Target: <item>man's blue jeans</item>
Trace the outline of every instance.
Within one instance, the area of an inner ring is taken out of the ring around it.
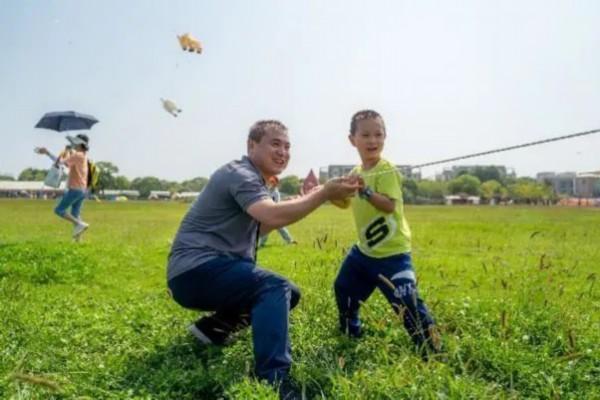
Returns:
[[[288,319],[289,311],[296,306],[300,298],[299,289],[287,279],[272,272],[259,268],[251,259],[233,258],[224,256],[209,261],[170,280],[168,284],[176,302],[185,308],[216,312],[209,317],[218,320],[222,326],[229,326],[231,332],[240,327],[246,326],[245,315],[250,314],[253,338],[256,375],[261,379],[265,379],[272,383],[279,381],[288,374],[292,361],[288,329],[289,323]]]

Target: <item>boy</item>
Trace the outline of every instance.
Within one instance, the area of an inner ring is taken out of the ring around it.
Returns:
[[[67,136],[70,145],[57,157],[52,154],[44,147],[36,148],[35,151],[39,154],[46,154],[57,164],[65,164],[69,169],[69,173],[67,183],[67,190],[54,210],[57,215],[65,219],[73,224],[73,239],[78,241],[83,233],[88,229],[89,225],[80,219],[81,209],[87,192],[88,170],[87,153],[89,150],[89,139],[87,135],[83,134],[79,134],[75,136]],[[70,207],[71,212],[67,211]]]
[[[415,274],[411,261],[411,232],[404,216],[401,182],[401,177],[393,164],[381,157],[386,135],[385,125],[382,118],[377,112],[370,110],[358,111],[352,118],[349,139],[351,143],[358,151],[362,164],[354,168],[351,174],[361,185],[358,196],[344,202],[333,202],[337,206],[345,208],[351,205],[359,237],[359,241],[349,252],[341,267],[334,286],[339,315],[340,330],[352,337],[358,337],[362,335],[359,313],[360,303],[366,301],[376,287],[380,289],[392,306],[395,312],[403,319],[404,325],[414,343],[426,359],[428,352],[439,352],[440,348],[439,337],[433,319],[417,291]]]

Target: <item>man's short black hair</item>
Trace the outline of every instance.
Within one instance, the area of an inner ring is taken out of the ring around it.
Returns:
[[[277,120],[261,120],[252,125],[249,132],[248,139],[258,143],[267,132],[271,130],[275,130],[287,134],[288,130],[284,124]]]

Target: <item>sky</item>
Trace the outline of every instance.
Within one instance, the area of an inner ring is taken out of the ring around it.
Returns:
[[[388,134],[384,157],[397,164],[418,164],[561,135],[600,128],[600,1],[349,1],[139,1],[4,0],[0,17],[0,172],[16,175],[26,167],[48,168],[49,160],[32,152],[39,145],[58,152],[66,143],[63,133],[33,128],[44,112],[70,110],[92,114],[100,120],[88,133],[91,139],[91,159],[115,163],[126,177],[155,176],[176,181],[210,175],[216,168],[245,154],[248,128],[259,119],[279,119],[289,127],[292,155],[286,174],[306,175],[309,170],[332,164],[356,164],[360,160],[347,138],[351,115],[360,109],[372,108],[383,114]],[[575,139],[467,160],[461,164],[505,165],[521,176],[533,176],[540,171],[600,171],[600,134]],[[187,31],[202,41],[204,52],[200,55],[181,51],[176,36]],[[183,111],[176,119],[161,108],[160,97],[173,99]],[[423,168],[422,175],[431,176],[452,164]]]

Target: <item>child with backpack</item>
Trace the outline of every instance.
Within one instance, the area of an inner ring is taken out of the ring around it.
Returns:
[[[69,168],[69,172],[67,182],[67,189],[54,210],[57,215],[73,224],[73,229],[72,236],[74,240],[79,241],[83,233],[89,228],[89,224],[85,222],[81,219],[81,209],[89,188],[93,184],[97,183],[97,174],[95,165],[90,165],[87,154],[89,150],[89,139],[87,135],[83,134],[79,134],[75,136],[67,136],[67,139],[70,143],[61,154],[57,157],[52,154],[44,147],[36,148],[35,151],[39,154],[47,154],[57,165],[62,164]]]

